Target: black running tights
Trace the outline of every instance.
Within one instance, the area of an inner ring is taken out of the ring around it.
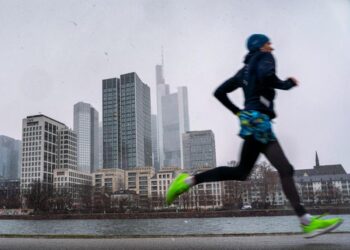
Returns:
[[[278,171],[281,180],[283,191],[290,202],[296,213],[299,216],[306,214],[306,210],[300,203],[300,199],[293,179],[294,169],[287,159],[278,141],[272,141],[267,144],[263,144],[259,142],[252,137],[249,137],[244,141],[241,153],[241,157],[239,165],[236,167],[221,166],[195,175],[195,183],[197,184],[205,182],[210,182],[232,180],[242,181],[246,180],[254,166],[257,159],[260,153],[263,153],[270,162]]]

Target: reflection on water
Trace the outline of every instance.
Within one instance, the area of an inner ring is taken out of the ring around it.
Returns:
[[[298,220],[296,216],[273,216],[271,217],[230,217],[220,218],[166,219],[149,219],[97,220],[0,220],[0,234],[74,234],[109,235],[171,235],[194,234],[222,234],[245,233],[267,233],[290,232],[300,232]],[[350,226],[346,221],[350,221],[350,215],[340,215],[346,222],[336,231],[350,232]]]

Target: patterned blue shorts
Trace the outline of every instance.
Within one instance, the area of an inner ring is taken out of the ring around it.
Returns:
[[[257,111],[251,110],[247,110],[249,111],[241,111],[238,116],[239,116],[241,129],[239,135],[241,137],[244,139],[252,135],[258,141],[262,143],[266,144],[271,141],[276,141],[276,137],[272,130],[271,121],[268,115],[262,113]]]

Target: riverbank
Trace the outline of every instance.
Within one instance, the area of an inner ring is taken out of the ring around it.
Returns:
[[[23,238],[1,238],[0,245],[0,249],[9,249],[14,250],[23,249],[27,250],[48,249],[54,250],[67,249],[82,249],[86,250],[107,249],[119,249],[132,250],[136,249],[157,250],[161,250],[165,249],[170,250],[186,250],[191,249],[195,250],[216,249],[224,250],[241,249],[253,250],[258,249],[285,249],[297,249],[320,250],[337,249],[344,250],[349,249],[350,239],[349,234],[330,233],[314,239],[305,239],[300,235],[263,235],[241,236],[237,235],[213,236],[202,235],[194,237],[190,236],[178,238],[171,236],[167,237],[141,238],[83,238]]]
[[[282,233],[249,233],[217,234],[214,233],[210,234],[197,234],[167,235],[163,234],[151,235],[104,235],[80,234],[0,234],[0,238],[35,238],[58,239],[109,239],[142,238],[175,238],[198,237],[245,237],[268,236],[276,236],[299,235],[303,234],[300,232],[284,232]],[[350,234],[350,232],[332,232],[332,234]]]
[[[159,211],[151,212],[137,212],[115,213],[104,213],[82,214],[77,213],[71,214],[51,214],[23,215],[0,215],[0,219],[43,220],[51,220],[74,219],[122,219],[149,219],[172,218],[204,218],[227,217],[240,217],[283,216],[294,215],[294,211],[285,209],[265,209],[263,210],[234,210],[212,211],[190,211],[168,212]],[[326,207],[322,208],[311,208],[307,210],[312,214],[322,214],[326,213],[333,214],[350,214],[350,207],[343,208]]]

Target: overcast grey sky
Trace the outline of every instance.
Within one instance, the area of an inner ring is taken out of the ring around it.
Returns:
[[[276,102],[277,117],[274,124],[275,131],[289,159],[296,168],[309,168],[314,165],[315,151],[319,153],[321,164],[342,164],[350,173],[350,152],[349,148],[350,134],[349,102],[350,56],[350,2],[345,0],[284,1],[278,0],[265,1],[205,0],[125,0],[121,1],[35,0],[0,0],[0,54],[1,58],[0,85],[1,100],[0,105],[0,134],[21,139],[21,120],[28,115],[42,113],[65,123],[68,127],[73,127],[73,105],[79,101],[91,103],[101,113],[101,83],[103,79],[134,71],[152,88],[152,112],[156,113],[155,98],[155,65],[161,62],[161,47],[164,46],[165,64],[165,79],[173,91],[179,86],[187,86],[189,91],[190,126],[192,130],[212,129],[215,133],[218,164],[222,165],[231,160],[238,160],[241,140],[237,135],[239,127],[238,119],[213,98],[212,93],[217,86],[237,71],[242,65],[242,59],[246,53],[245,40],[251,33],[263,33],[269,36],[275,48],[279,77],[295,76],[300,82],[300,87],[284,92],[279,90]],[[242,91],[238,90],[230,96],[234,102],[242,107]]]

